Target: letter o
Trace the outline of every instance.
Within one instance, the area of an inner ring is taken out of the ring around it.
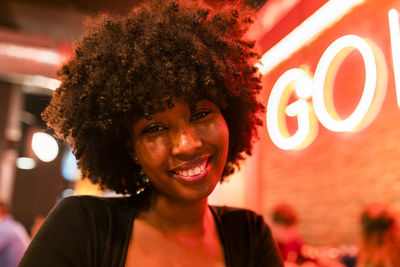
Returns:
[[[377,81],[377,72],[376,63],[373,51],[367,42],[363,38],[353,35],[345,35],[334,41],[326,50],[319,61],[315,72],[313,84],[313,103],[315,114],[323,126],[332,131],[341,132],[345,132],[354,131],[366,115],[373,101],[375,93]],[[337,114],[333,104],[333,99],[326,99],[324,92],[327,90],[333,90],[333,81],[342,60],[346,56],[356,48],[361,54],[364,61],[366,74],[363,93],[359,103],[351,115],[345,119],[341,120]]]

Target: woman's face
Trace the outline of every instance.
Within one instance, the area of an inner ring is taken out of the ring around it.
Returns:
[[[212,192],[220,178],[224,169],[227,157],[229,141],[229,131],[225,120],[219,109],[214,103],[204,100],[198,102],[196,108],[192,113],[188,105],[184,101],[176,100],[173,108],[153,114],[151,120],[143,118],[134,123],[132,138],[135,155],[147,176],[158,193],[167,197],[182,200],[191,201],[203,199]]]

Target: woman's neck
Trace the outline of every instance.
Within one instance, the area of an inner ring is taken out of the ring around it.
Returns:
[[[152,197],[150,209],[139,214],[138,219],[146,220],[146,222],[159,229],[166,232],[176,232],[174,231],[186,232],[189,234],[203,234],[214,220],[211,212],[208,206],[207,198],[194,202],[180,201],[162,196]]]

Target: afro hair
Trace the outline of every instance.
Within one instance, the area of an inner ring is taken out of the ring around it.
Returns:
[[[251,23],[254,12],[239,2],[234,4],[226,4],[215,10],[202,3],[155,0],[138,6],[125,15],[100,15],[92,20],[84,37],[75,44],[74,56],[60,69],[61,86],[53,93],[51,102],[42,115],[48,126],[53,129],[58,137],[67,141],[72,147],[83,176],[88,178],[94,183],[119,193],[132,194],[136,193],[140,167],[132,161],[130,147],[126,144],[130,138],[130,126],[135,118],[145,117],[169,107],[174,99],[181,98],[192,107],[200,100],[205,99],[215,103],[220,109],[228,125],[230,136],[228,157],[221,181],[235,170],[245,153],[250,154],[257,125],[263,124],[257,114],[264,111],[264,107],[256,98],[261,88],[257,70],[253,65],[259,56],[253,51],[254,42],[245,39],[244,34]]]

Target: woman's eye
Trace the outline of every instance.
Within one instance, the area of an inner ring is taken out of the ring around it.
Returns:
[[[201,111],[197,113],[192,117],[192,120],[197,120],[207,116],[210,112],[211,111]]]
[[[163,126],[156,125],[148,127],[143,130],[144,133],[152,133],[161,131],[165,129]]]

